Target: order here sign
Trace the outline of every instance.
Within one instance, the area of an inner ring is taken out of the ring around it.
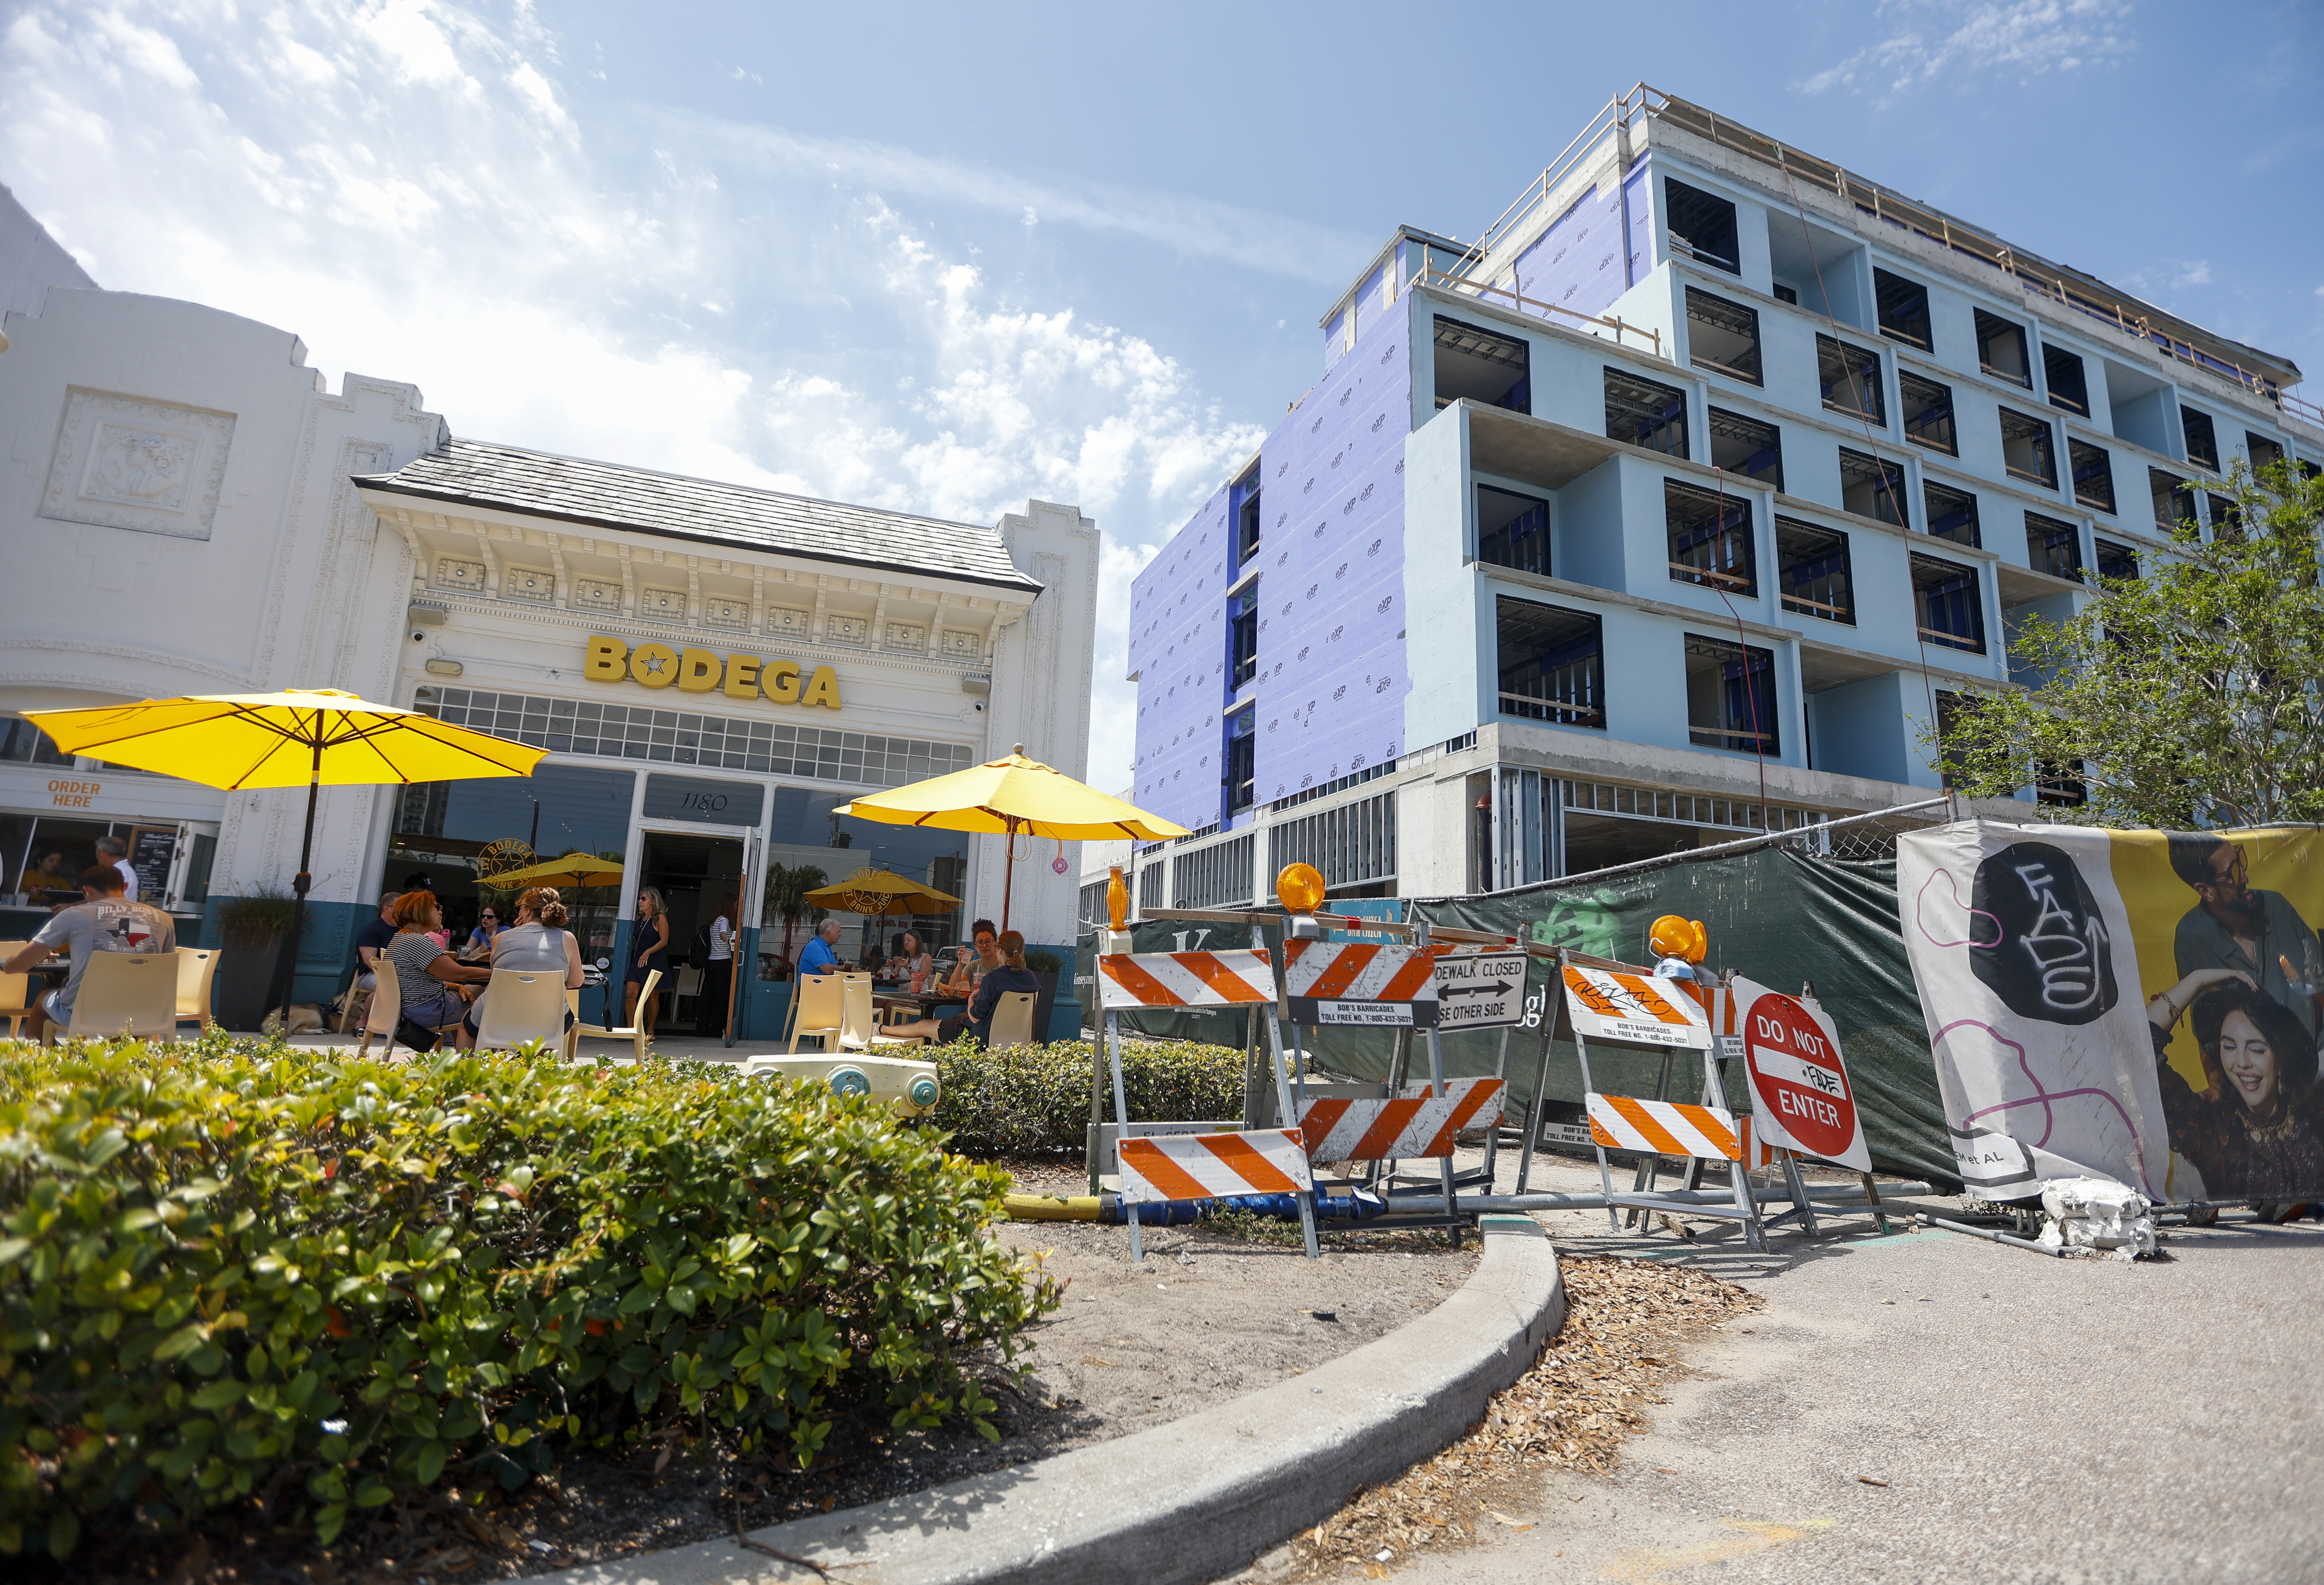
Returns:
[[[1729,992],[1740,1027],[1755,1100],[1753,1126],[1760,1143],[1835,1163],[1863,1173],[1872,1170],[1860,1119],[1833,1024],[1821,1009],[1738,976]]]
[[[631,681],[650,688],[676,687],[685,692],[719,691],[731,698],[750,700],[762,696],[771,702],[841,709],[843,704],[835,672],[826,664],[807,672],[795,660],[737,653],[724,655],[689,646],[678,651],[655,641],[631,647],[624,641],[605,635],[587,638],[584,675],[588,681],[604,682]]]

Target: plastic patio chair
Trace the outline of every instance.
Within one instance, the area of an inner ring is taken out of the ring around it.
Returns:
[[[844,1024],[844,989],[842,975],[825,974],[801,976],[794,981],[792,1025],[787,1054],[796,1055],[800,1037],[816,1037],[828,1052],[842,1036]]]
[[[213,984],[221,952],[221,949],[175,948],[178,961],[176,1021],[181,1024],[189,1020],[198,1022],[205,1032],[215,1026],[211,1010]]]
[[[669,1015],[674,1022],[683,1018],[682,1005],[689,999],[699,999],[705,971],[691,964],[684,964],[677,969],[672,990]]]
[[[21,1037],[23,1022],[29,1018],[32,1011],[32,977],[29,973],[0,974],[0,1021],[6,1021],[10,1038]],[[24,941],[0,942],[0,961],[5,961],[30,944]]]
[[[573,1046],[577,1054],[579,1037],[632,1040],[636,1059],[641,1062],[646,1055],[647,1034],[641,1019],[628,1026],[616,1027],[582,1023],[575,1025]],[[650,1005],[658,989],[662,971],[650,970],[641,985],[637,1005],[641,1012]]]
[[[401,1015],[400,1001],[400,978],[392,965],[383,960],[362,1025],[362,1033],[357,1052],[358,1059],[367,1055],[369,1043],[375,1033],[385,1037],[383,1057],[392,1056]],[[452,1022],[435,1027],[432,1032],[439,1035],[458,1026],[461,1017],[456,1017]]]
[[[562,1049],[567,1045],[565,1019],[567,1005],[563,972],[495,968],[483,996],[475,1047],[512,1050],[530,1041]]]
[[[339,1011],[332,1025],[333,1033],[344,1034],[357,1024],[357,999],[367,995],[362,988],[361,983],[365,973],[370,971],[358,967],[351,979],[347,989],[339,1005]]]
[[[72,1038],[133,1037],[174,1041],[178,1022],[178,960],[175,953],[152,954],[94,951],[82,973],[67,1035]]]
[[[1003,993],[998,996],[991,1021],[990,1049],[1035,1044],[1034,1021],[1038,996],[1035,993]]]
[[[875,1049],[881,1046],[909,1046],[923,1043],[921,1035],[892,1036],[881,1033],[873,996],[873,976],[868,973],[848,973],[837,977],[843,983],[843,1006],[839,1043],[843,1048],[856,1050]]]

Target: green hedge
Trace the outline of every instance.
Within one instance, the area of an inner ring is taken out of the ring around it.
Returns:
[[[982,1156],[1021,1156],[1056,1151],[1084,1152],[1089,1112],[1092,1049],[1087,1042],[984,1051],[967,1042],[933,1049],[944,1093],[933,1120],[950,1134],[953,1148]],[[1240,1118],[1244,1104],[1244,1053],[1239,1049],[1183,1042],[1123,1041],[1124,1086],[1132,1118],[1147,1122]],[[1104,1117],[1113,1121],[1110,1075],[1104,1098]]]
[[[573,1068],[549,1057],[443,1053],[416,1061],[364,1061],[213,1036],[190,1048],[86,1043],[60,1052],[0,1043],[0,1548],[69,1553],[85,1522],[116,1522],[134,1508],[164,1526],[219,1505],[251,1504],[270,1523],[309,1522],[327,1543],[350,1513],[456,1474],[514,1486],[549,1467],[556,1437],[608,1443],[678,1423],[812,1459],[841,1407],[876,1404],[900,1427],[967,1417],[993,1435],[966,1357],[989,1343],[1013,1358],[1019,1332],[1056,1302],[1056,1287],[987,1236],[1008,1182],[864,1101],[697,1064]]]

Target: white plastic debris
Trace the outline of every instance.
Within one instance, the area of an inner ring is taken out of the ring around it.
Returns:
[[[2148,1200],[2125,1185],[2102,1178],[2079,1177],[2045,1182],[2041,1197],[2047,1219],[2036,1242],[2045,1247],[2097,1255],[2107,1253],[2123,1262],[2154,1255],[2158,1243]]]

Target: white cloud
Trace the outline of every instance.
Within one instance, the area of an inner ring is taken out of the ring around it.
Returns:
[[[1973,74],[1996,72],[2021,79],[2108,64],[2137,47],[2124,24],[2132,12],[2127,0],[2016,0],[1972,5],[1964,13],[1956,5],[1912,0],[1878,8],[1883,14],[1902,16],[1906,24],[1878,42],[1794,85],[1810,94],[1868,84],[1892,94],[1942,79],[1956,82]]]
[[[1345,239],[1198,200],[1033,181],[869,144],[806,140],[692,117],[666,119],[650,155],[583,116],[558,88],[555,40],[525,26],[497,32],[447,4],[403,0],[347,14],[284,3],[192,22],[162,0],[93,13],[54,0],[21,10],[0,40],[0,175],[106,286],[196,300],[299,332],[334,380],[349,370],[415,382],[457,433],[987,524],[1031,496],[1077,504],[1106,530],[1091,774],[1111,786],[1127,779],[1134,709],[1121,679],[1128,580],[1260,433],[1220,414],[1186,368],[1144,338],[1056,304],[1014,301],[978,266],[975,243],[907,211],[964,199],[998,226],[1052,222],[1156,236],[1172,211],[1193,219],[1188,249],[1296,274]]]

